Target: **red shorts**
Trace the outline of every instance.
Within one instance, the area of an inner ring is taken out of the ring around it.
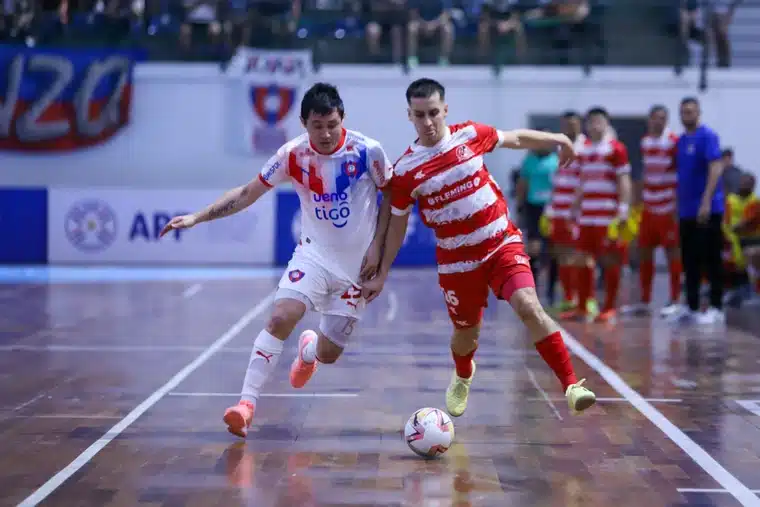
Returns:
[[[639,229],[639,234],[638,243],[640,247],[649,249],[658,247],[669,248],[674,248],[678,246],[679,242],[678,223],[675,217],[671,214],[656,214],[644,211],[642,215],[642,220]]]
[[[564,218],[553,218],[552,221],[551,236],[550,240],[553,245],[571,247],[575,246],[577,239],[577,227],[574,221]]]
[[[579,228],[579,236],[577,244],[577,248],[582,252],[596,258],[606,255],[617,255],[622,256],[625,251],[624,244],[608,239],[608,226],[594,226],[581,225]]]
[[[489,286],[498,299],[509,299],[516,290],[529,287],[536,288],[531,269],[529,256],[525,253],[523,243],[511,243],[503,246],[486,261],[474,270],[459,273],[439,274],[439,284],[442,290],[450,318],[455,328],[461,329],[475,326],[480,323],[484,310],[487,306]]]

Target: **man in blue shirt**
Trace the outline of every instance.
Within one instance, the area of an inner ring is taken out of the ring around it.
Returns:
[[[722,323],[726,320],[722,309],[723,287],[722,252],[723,240],[721,227],[725,205],[722,184],[723,163],[718,135],[711,129],[700,122],[700,105],[696,98],[684,98],[681,103],[680,110],[681,120],[685,130],[677,143],[677,164],[678,180],[677,193],[682,260],[685,276],[688,310],[684,315],[702,325]],[[703,273],[707,275],[710,286],[710,307],[700,314],[700,286]]]

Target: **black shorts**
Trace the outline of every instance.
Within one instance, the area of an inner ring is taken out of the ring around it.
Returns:
[[[527,237],[528,240],[536,240],[541,238],[539,223],[544,211],[544,206],[529,203],[525,203],[522,214],[522,224],[521,228]]]

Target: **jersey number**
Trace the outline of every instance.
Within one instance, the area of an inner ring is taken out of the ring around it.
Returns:
[[[444,298],[447,305],[455,307],[459,305],[459,301],[454,291],[450,290],[447,291],[443,289],[442,290],[444,294]]]

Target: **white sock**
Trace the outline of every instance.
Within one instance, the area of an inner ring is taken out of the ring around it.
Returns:
[[[256,338],[250,358],[243,385],[241,399],[255,404],[259,395],[261,388],[273,371],[283,350],[284,342],[273,336],[265,330],[262,330]]]
[[[316,357],[316,349],[318,338],[311,341],[303,350],[301,356],[302,360],[306,363],[313,363],[317,360]]]

